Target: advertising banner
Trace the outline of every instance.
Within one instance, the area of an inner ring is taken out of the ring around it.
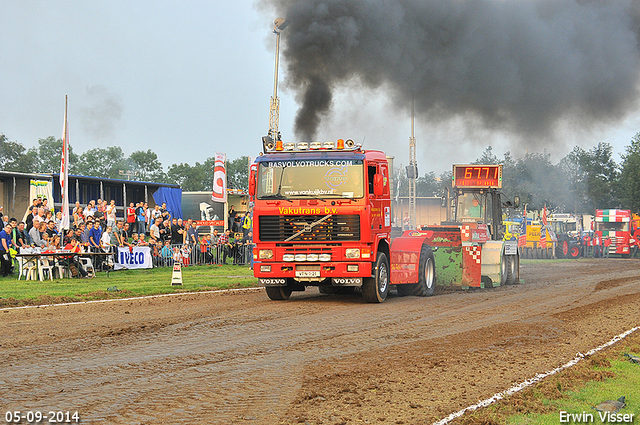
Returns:
[[[141,247],[134,247],[130,248],[122,247],[118,247],[118,260],[114,265],[114,270],[129,269],[144,269],[153,267],[150,247],[146,246]]]
[[[217,153],[216,151],[215,157],[213,191],[211,199],[215,202],[227,203],[226,185],[227,187],[226,170],[225,168],[226,164],[226,153]]]

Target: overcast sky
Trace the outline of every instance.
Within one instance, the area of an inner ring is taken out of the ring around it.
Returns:
[[[271,32],[276,12],[247,1],[47,1],[22,0],[0,2],[0,14],[3,18],[0,41],[0,132],[29,148],[37,145],[38,138],[62,135],[65,95],[69,96],[70,143],[77,154],[96,147],[121,146],[126,156],[136,150],[154,150],[165,168],[175,163],[203,161],[217,152],[225,152],[230,160],[245,155],[255,156],[261,149],[260,138],[268,131],[269,99],[273,92],[275,37]],[[319,129],[319,140],[350,138],[364,142],[365,147],[381,149],[396,157],[396,164],[407,164],[410,129],[410,98],[405,109],[400,111],[387,97],[383,86],[377,90],[351,87],[335,94],[331,111]],[[508,149],[516,158],[525,154],[526,148],[510,143],[508,134],[486,130],[469,133],[470,124],[452,120],[438,125],[415,122],[419,172],[450,170],[452,164],[473,161],[490,144],[499,157]],[[547,147],[556,162],[576,145],[589,149],[601,141],[612,143],[617,156],[640,129],[640,113],[629,111],[614,122],[605,122],[584,133],[566,121],[562,142],[550,142]],[[285,141],[293,140],[294,118],[299,106],[287,85],[285,63],[280,63],[280,129]],[[282,34],[283,44],[287,34],[286,28]]]

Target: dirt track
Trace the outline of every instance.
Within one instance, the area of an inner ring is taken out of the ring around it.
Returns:
[[[134,424],[174,424],[217,423],[278,424],[282,423],[337,424],[366,423],[413,424],[430,423],[519,382],[557,366],[640,323],[640,264],[637,260],[604,259],[521,266],[525,284],[495,289],[441,294],[431,298],[391,297],[381,305],[365,304],[359,296],[323,296],[315,290],[294,294],[289,302],[270,302],[262,290],[221,294],[202,294],[148,299],[0,311],[0,405],[4,410],[78,411],[83,423]]]

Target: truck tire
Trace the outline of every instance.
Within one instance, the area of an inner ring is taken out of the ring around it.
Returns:
[[[435,262],[433,252],[429,246],[423,245],[421,250],[419,264],[419,281],[416,287],[415,294],[417,296],[432,296],[434,293],[436,281]]]
[[[265,289],[268,296],[271,300],[288,300],[292,292],[291,285],[285,286],[266,286]]]
[[[502,254],[500,267],[501,266],[500,286],[505,286],[508,282],[509,271],[510,265],[510,256],[505,255],[504,252]]]
[[[389,289],[389,263],[386,254],[382,252],[378,253],[374,269],[374,276],[372,277],[363,279],[362,290],[363,299],[367,302],[372,303],[381,303],[386,299]]]
[[[509,263],[507,270],[507,275],[506,284],[509,285],[520,284],[519,277],[519,255],[514,255],[512,256],[507,256]]]

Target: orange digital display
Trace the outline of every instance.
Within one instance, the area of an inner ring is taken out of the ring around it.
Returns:
[[[453,187],[458,187],[462,188],[466,187],[471,188],[502,188],[502,165],[453,165]]]

